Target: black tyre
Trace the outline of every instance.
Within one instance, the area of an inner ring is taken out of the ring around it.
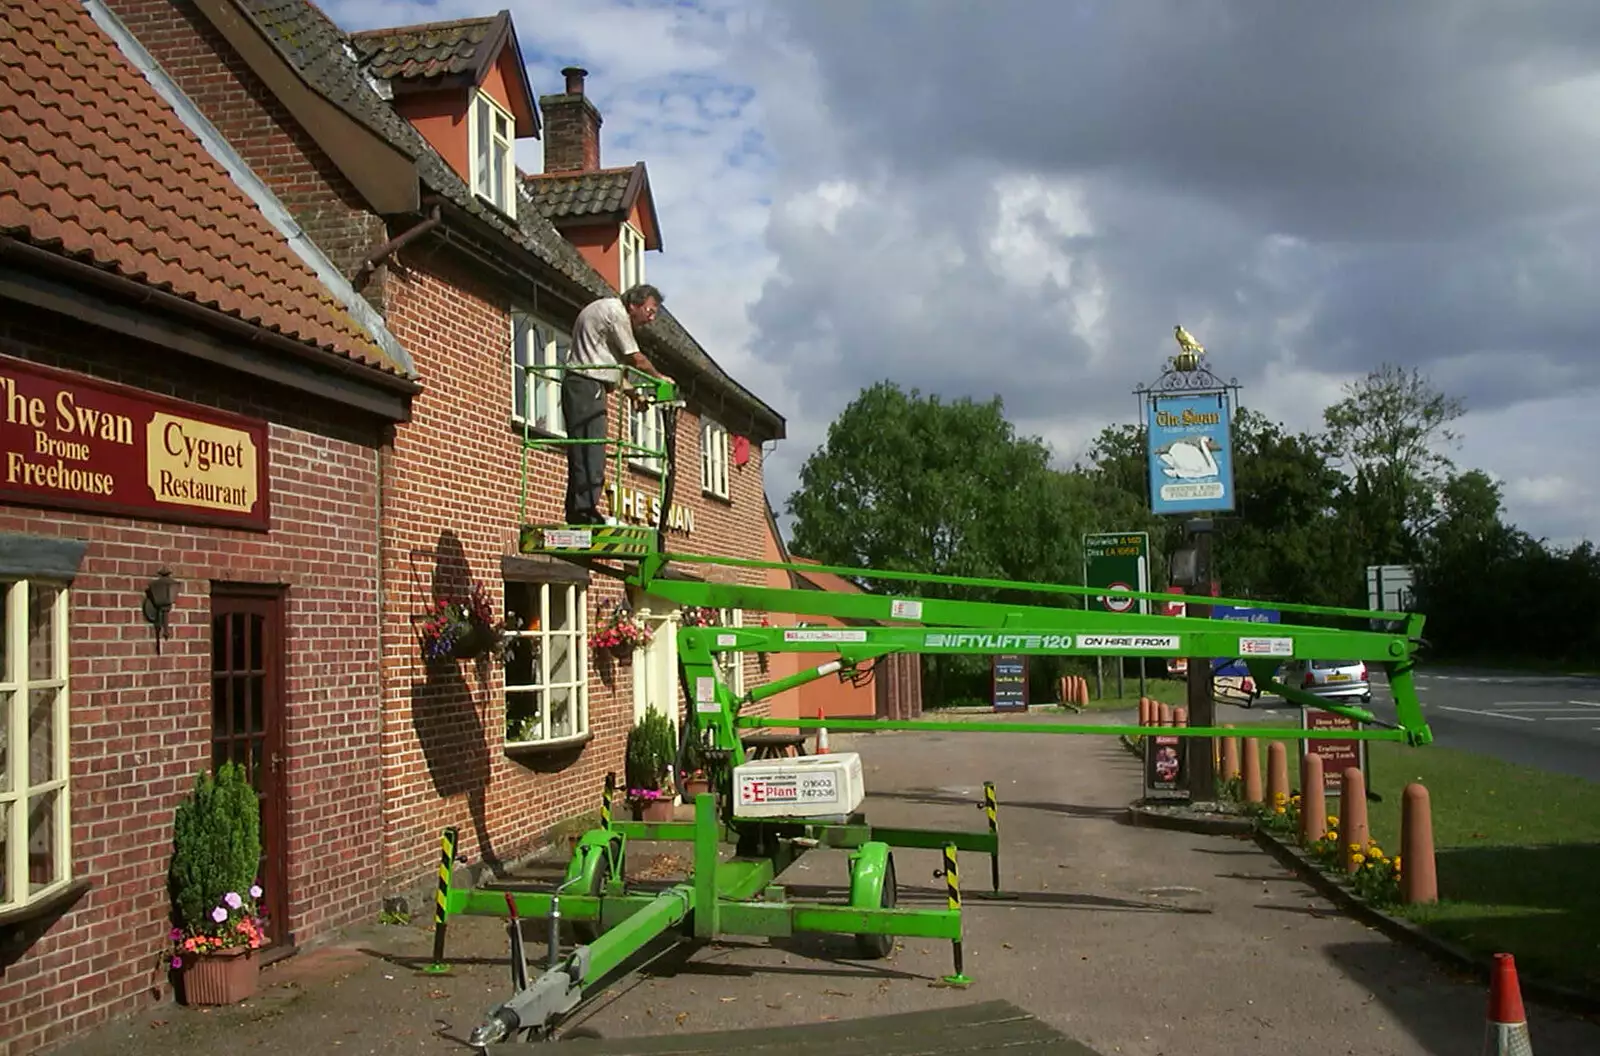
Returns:
[[[863,933],[855,936],[858,953],[864,959],[874,960],[887,958],[894,951],[894,935]],[[891,856],[887,866],[880,901],[881,908],[894,908],[897,904],[897,886],[894,862]]]

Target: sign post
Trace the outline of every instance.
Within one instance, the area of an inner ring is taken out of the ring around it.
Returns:
[[[1145,592],[1150,591],[1150,551],[1149,536],[1147,532],[1087,533],[1083,540],[1085,586]],[[1088,603],[1111,612],[1149,612],[1149,602],[1145,599],[1103,596],[1092,598]],[[1144,658],[1139,658],[1140,697],[1146,694]],[[1117,674],[1119,696],[1122,688],[1122,661],[1118,659]]]
[[[1231,438],[1232,394],[1238,387],[1236,380],[1222,381],[1203,364],[1205,348],[1179,324],[1172,332],[1180,351],[1168,360],[1155,384],[1136,388],[1144,423],[1151,511],[1158,515],[1184,516],[1190,547],[1172,556],[1172,583],[1200,596],[1216,595],[1211,558],[1212,522],[1209,515],[1236,509]],[[1190,725],[1215,725],[1214,687],[1210,657],[1190,657],[1186,658],[1188,719]],[[1213,740],[1187,737],[1187,784],[1193,801],[1211,801],[1216,795]],[[1209,618],[1211,605],[1190,601],[1186,616]]]

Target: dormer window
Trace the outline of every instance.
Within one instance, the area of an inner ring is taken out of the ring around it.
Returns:
[[[475,193],[509,216],[516,216],[516,189],[514,151],[514,122],[510,113],[486,93],[479,91],[474,94],[470,123],[470,156],[472,160],[471,184]]]
[[[645,281],[644,253],[646,248],[644,236],[629,223],[624,222],[620,228],[619,248],[620,252],[620,274],[619,291],[624,291]]]

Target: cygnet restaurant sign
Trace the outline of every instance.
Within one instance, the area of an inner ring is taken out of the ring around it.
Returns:
[[[0,356],[0,501],[21,505],[81,510],[178,522],[262,530],[269,529],[266,423],[10,357]]]

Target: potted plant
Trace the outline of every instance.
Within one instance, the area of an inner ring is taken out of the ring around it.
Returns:
[[[701,754],[699,739],[691,734],[684,749],[683,766],[683,796],[685,802],[692,803],[697,795],[711,791],[711,783]]]
[[[174,821],[174,843],[168,878],[173,914],[169,965],[178,975],[185,1003],[192,1005],[222,1005],[235,1003],[255,994],[258,977],[258,952],[265,940],[265,926],[257,904],[263,893],[257,881],[261,847],[258,798],[241,765],[225,761],[215,773],[201,772],[190,795],[178,805]]]
[[[624,664],[631,663],[633,651],[649,644],[653,636],[651,629],[635,619],[632,610],[623,604],[619,603],[610,607],[609,615],[603,616],[598,627],[589,636],[589,647],[596,652],[608,652]]]
[[[484,655],[500,644],[503,628],[494,621],[493,605],[483,585],[475,580],[466,595],[452,594],[437,599],[422,628],[424,654],[428,660],[473,659]]]
[[[673,818],[673,798],[662,789],[670,787],[669,779],[676,746],[674,723],[651,705],[629,732],[626,748],[625,769],[627,796],[636,820],[667,821]]]

